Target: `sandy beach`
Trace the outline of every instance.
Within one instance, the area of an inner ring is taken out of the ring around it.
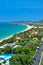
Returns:
[[[34,28],[34,26],[29,26],[31,25],[22,24],[27,26],[27,28],[26,29],[17,33],[18,34],[25,31],[30,30],[32,28]],[[3,40],[7,40],[9,38],[13,37],[14,34],[6,38],[4,38],[1,40],[0,41],[1,43]]]

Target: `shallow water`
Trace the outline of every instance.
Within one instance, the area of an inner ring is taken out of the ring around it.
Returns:
[[[14,24],[2,22],[0,22],[0,40],[12,35],[24,30],[25,28],[26,30],[27,26],[20,24]]]

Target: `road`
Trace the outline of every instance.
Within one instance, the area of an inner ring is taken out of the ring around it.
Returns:
[[[43,43],[41,43],[37,52],[34,58],[34,63],[31,65],[39,65],[40,60],[41,56],[41,52],[43,51]]]
[[[42,51],[40,60],[39,65],[42,65],[43,61],[43,53]]]

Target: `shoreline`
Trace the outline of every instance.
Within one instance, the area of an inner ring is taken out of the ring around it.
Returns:
[[[18,34],[22,32],[24,32],[33,28],[35,26],[31,26],[26,24],[21,24],[27,26],[27,28],[26,29],[21,31],[17,33],[16,34]],[[1,40],[0,41],[1,42],[4,40],[6,40],[12,37],[13,37],[13,35],[16,35],[14,34],[12,34],[12,35],[5,38],[4,38]]]

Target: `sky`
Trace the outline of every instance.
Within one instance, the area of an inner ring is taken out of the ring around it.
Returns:
[[[4,22],[17,21],[26,21],[30,20],[34,21],[41,20],[43,19],[43,0],[0,0],[0,22]]]

